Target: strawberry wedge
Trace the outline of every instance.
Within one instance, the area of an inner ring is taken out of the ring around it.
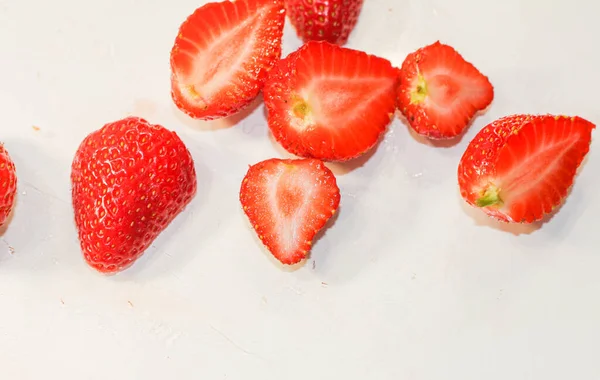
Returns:
[[[244,212],[263,243],[278,261],[284,264],[295,264],[305,259],[311,248],[314,237],[337,210],[340,200],[340,192],[334,175],[321,161],[314,159],[270,159],[251,166],[243,180],[240,192],[240,199]]]
[[[252,102],[258,95],[264,85],[268,72],[281,56],[281,41],[285,19],[285,12],[282,0],[239,0],[234,2],[228,1],[209,3],[197,9],[181,26],[171,52],[171,91],[173,99],[178,108],[193,118],[208,120],[229,116],[238,112]]]
[[[462,197],[470,204],[479,208],[492,217],[505,222],[515,222],[530,223],[541,220],[547,214],[551,212],[564,201],[573,182],[580,164],[588,153],[595,125],[579,117],[543,115],[514,115],[502,118],[485,127],[474,137],[461,159],[458,169],[458,180]]]
[[[455,49],[439,42],[426,46],[408,55],[401,68],[401,77],[398,95],[398,106],[410,125],[417,133],[432,139],[445,139],[457,137],[463,133],[476,113],[488,107],[492,101],[494,96],[493,87],[489,80],[470,63],[465,60]]]
[[[289,152],[298,156],[315,158],[327,161],[345,161],[359,156],[372,148],[385,131],[395,112],[398,71],[385,59],[325,42],[310,41],[295,52],[282,59],[270,73],[264,89],[264,98],[268,113],[268,125],[275,139]]]

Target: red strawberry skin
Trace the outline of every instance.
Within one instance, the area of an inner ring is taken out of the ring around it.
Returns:
[[[358,20],[363,4],[363,0],[285,0],[285,4],[290,21],[296,30],[299,37],[305,42],[312,40],[319,41],[326,41],[333,44],[344,45],[347,41]]]
[[[278,159],[274,158],[263,161],[251,166],[243,180],[240,191],[240,201],[244,211],[260,239],[278,261],[284,264],[296,264],[306,258],[311,248],[314,237],[338,209],[340,198],[340,193],[334,174],[318,159]]]
[[[15,165],[8,153],[3,144],[0,144],[0,221],[0,226],[3,226],[7,221],[11,213],[14,205],[17,187],[17,177]]]
[[[315,158],[326,161],[346,161],[360,156],[375,145],[394,117],[396,106],[396,90],[398,82],[398,70],[387,60],[358,51],[337,46],[326,42],[309,41],[299,49],[280,61],[270,73],[264,89],[264,99],[268,114],[268,125],[276,141],[291,154],[306,158]]]
[[[108,124],[87,136],[80,145],[73,160],[71,177],[72,187],[72,198],[78,235],[85,260],[93,268],[102,273],[114,273],[124,270],[135,262],[156,238],[185,207],[196,193],[196,175],[192,158],[184,144],[176,134],[159,125],[153,125],[141,118],[129,117]]]
[[[258,95],[263,87],[268,72],[281,56],[281,42],[285,20],[285,9],[282,0],[239,0],[209,3],[199,8],[182,23],[172,49],[170,58],[171,72],[171,95],[177,107],[192,118],[207,120],[217,119],[233,115],[249,105]]]
[[[432,139],[444,139],[455,138],[463,133],[476,113],[487,108],[494,99],[494,89],[488,78],[470,63],[465,60],[453,47],[438,42],[421,48],[407,56],[401,67],[400,84],[398,91],[398,105],[401,112],[406,118],[410,126],[419,134]]]
[[[462,157],[458,169],[458,181],[462,197],[471,205],[481,208],[485,213],[500,221],[530,223],[541,220],[564,201],[573,182],[580,164],[588,153],[595,125],[588,121],[579,117],[544,115],[513,115],[499,119],[482,129],[470,143]]]

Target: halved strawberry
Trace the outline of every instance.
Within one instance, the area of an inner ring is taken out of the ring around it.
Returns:
[[[278,261],[284,264],[295,264],[303,260],[308,254],[315,236],[337,210],[340,199],[340,192],[334,175],[321,161],[314,159],[269,159],[251,166],[243,180],[240,192],[240,200],[245,213],[261,240]]]
[[[488,78],[478,71],[472,64],[468,62],[453,48],[438,41],[433,44],[424,47],[408,55],[402,65],[400,83],[398,94],[398,105],[401,112],[407,119],[411,127],[418,133],[432,139],[440,139],[451,138],[461,135],[477,111],[487,108],[494,98],[494,89]]]
[[[458,169],[458,180],[462,196],[469,204],[479,207],[487,214],[501,221],[530,223],[542,219],[565,199],[573,182],[578,168],[589,150],[592,130],[596,127],[592,123],[579,117],[543,115],[515,115],[502,118],[485,127],[472,140],[461,159]]]
[[[272,68],[281,55],[281,41],[285,19],[283,0],[239,0],[234,2],[228,1],[209,3],[197,9],[181,26],[171,52],[171,80],[172,96],[177,107],[193,118],[209,120],[232,115],[246,106],[258,95],[264,84],[268,70]]]
[[[275,138],[287,151],[298,156],[316,158],[329,161],[343,161],[357,157],[374,146],[392,119],[396,105],[395,94],[399,72],[385,59],[370,55],[360,51],[344,48],[325,42],[310,41],[282,60],[270,72],[264,90],[264,98],[268,113],[268,125]]]

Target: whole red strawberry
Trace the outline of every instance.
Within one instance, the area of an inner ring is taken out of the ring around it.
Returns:
[[[178,108],[193,118],[208,120],[229,116],[238,112],[251,103],[261,91],[268,72],[281,56],[281,42],[285,20],[285,9],[282,0],[238,0],[234,1],[211,2],[199,8],[182,23],[171,52],[170,62],[171,68],[171,87],[172,97]]]
[[[17,179],[15,166],[3,144],[0,144],[0,226],[5,224],[13,208],[17,187]]]
[[[240,191],[240,200],[246,215],[261,240],[277,260],[284,264],[295,264],[306,258],[311,248],[315,236],[337,210],[340,200],[340,192],[334,175],[321,161],[314,159],[270,159],[258,163],[250,167],[242,183]]]
[[[401,67],[400,80],[398,95],[398,108],[406,118],[411,127],[418,133],[432,139],[445,139],[457,137],[463,133],[476,113],[488,107],[494,98],[494,89],[488,78],[484,75],[472,64],[466,61],[453,47],[438,42],[421,48],[407,56]]]
[[[363,0],[285,0],[286,7],[291,23],[295,28],[300,38],[305,42],[310,40],[325,41],[335,44],[342,45],[346,43],[350,34],[354,28],[358,20],[362,8]]]
[[[109,124],[87,136],[79,146],[72,164],[72,198],[76,224],[84,257],[88,264],[100,272],[111,273],[123,270],[139,258],[152,242],[184,208],[196,193],[196,175],[192,158],[184,144],[176,134],[159,125],[152,125],[142,118],[129,117]]]
[[[470,143],[461,159],[458,169],[458,180],[462,197],[470,204],[480,208],[487,214],[501,221],[529,223],[540,220],[562,203],[574,181],[577,170],[589,151],[592,131],[596,127],[592,123],[579,117],[543,115],[512,115],[497,120],[481,130]]]
[[[289,152],[298,156],[315,158],[326,161],[344,161],[355,158],[363,154],[375,145],[393,118],[396,108],[396,90],[398,82],[398,69],[394,68],[388,60],[359,51],[342,47],[322,41],[310,41],[280,61],[270,72],[264,90],[264,99],[268,114],[268,125],[276,140]]]

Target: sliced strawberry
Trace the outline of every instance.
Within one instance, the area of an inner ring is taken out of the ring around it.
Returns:
[[[298,36],[304,41],[315,40],[321,40],[340,45],[344,45],[347,41],[358,20],[363,4],[363,0],[284,0],[291,24],[295,27]]]
[[[562,203],[574,181],[577,170],[589,150],[592,130],[596,127],[592,123],[579,117],[554,116],[514,115],[499,119],[482,129],[471,142],[461,159],[458,170],[458,180],[463,198],[470,204],[481,208],[484,212],[501,221],[530,223],[541,219]]]
[[[258,95],[264,84],[268,70],[272,68],[281,55],[281,41],[285,19],[283,0],[239,0],[234,2],[228,1],[209,3],[197,9],[181,26],[171,52],[171,80],[172,96],[177,107],[193,118],[209,120],[232,115],[246,106]]]
[[[398,94],[398,105],[401,112],[407,119],[411,127],[418,133],[432,139],[439,139],[452,138],[461,135],[476,113],[488,107],[494,96],[494,89],[488,78],[478,71],[472,64],[468,62],[453,48],[438,41],[431,45],[426,46],[408,55],[402,65],[400,84]]]
[[[396,102],[395,98],[398,76],[398,71],[387,60],[358,51],[323,42],[310,41],[298,50],[280,61],[270,73],[264,89],[264,98],[268,113],[268,125],[276,140],[290,153],[303,157],[310,157],[330,161],[343,161],[357,157],[374,146],[394,116]]]
[[[320,161],[315,159],[270,159],[256,164],[250,167],[242,183],[240,194],[240,200],[245,213],[261,240],[278,261],[284,264],[295,264],[303,260],[308,254],[315,236],[337,210],[341,198],[334,174]]]

